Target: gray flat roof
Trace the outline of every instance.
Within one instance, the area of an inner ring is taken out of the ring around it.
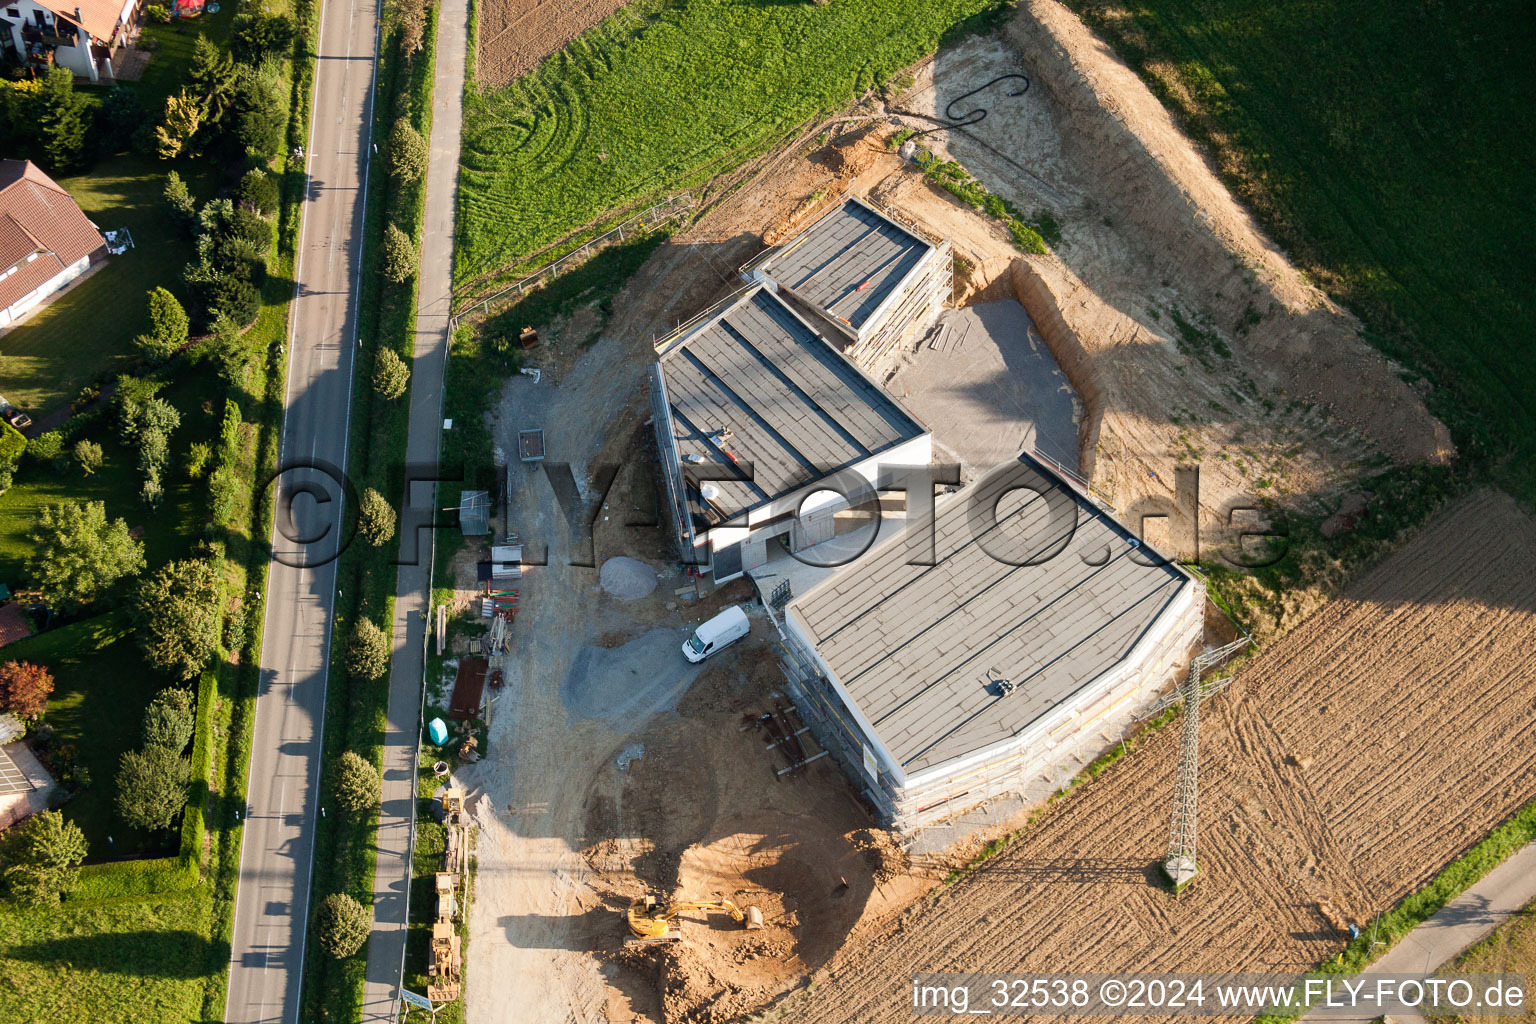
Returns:
[[[713,481],[722,493],[714,504],[726,519],[827,476],[831,471],[923,435],[927,430],[815,333],[772,292],[759,286],[722,305],[682,342],[659,358],[680,456],[698,455],[707,463],[727,462],[730,456],[752,465],[752,480],[738,468],[735,480]],[[721,447],[709,439],[723,429],[731,432]],[[682,467],[685,478],[691,477],[686,460]]]
[[[1191,581],[1171,565],[1145,565],[1132,560],[1131,535],[1035,460],[1021,455],[1020,464],[1045,482],[1041,493],[1014,492],[990,475],[938,505],[934,566],[913,565],[908,537],[897,537],[864,556],[788,606],[839,683],[891,756],[910,774],[988,747],[1014,736],[1122,660]],[[1061,517],[1070,505],[1076,509],[1076,527],[1063,551],[1043,561],[1027,553],[1012,561],[1041,561],[1038,565],[1010,565],[993,557],[983,546],[1007,544],[1037,555],[1068,536]],[[967,522],[973,501],[997,510],[998,525],[987,530]],[[993,680],[1010,679],[1017,689],[1002,696]]]
[[[848,198],[768,258],[759,269],[801,298],[843,320],[858,332],[880,305],[932,248],[931,244],[853,198]]]

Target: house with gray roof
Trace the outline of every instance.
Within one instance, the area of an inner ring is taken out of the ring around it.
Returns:
[[[849,774],[889,824],[909,831],[1010,791],[1051,768],[1076,741],[1132,702],[1144,702],[1168,683],[1202,629],[1203,587],[1183,570],[1163,559],[1047,466],[1026,455],[939,502],[932,518],[909,527],[788,604],[784,613],[793,696],[825,747],[836,751]]]
[[[930,432],[765,284],[741,289],[658,343],[658,360],[651,371],[651,405],[662,465],[670,527],[685,558],[709,566],[717,583],[732,579],[769,560],[771,542],[798,552],[834,537],[849,510],[873,499],[881,465],[927,465],[932,456]]]

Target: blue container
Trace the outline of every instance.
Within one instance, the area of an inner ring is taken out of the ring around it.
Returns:
[[[448,739],[448,730],[446,725],[441,718],[435,718],[428,724],[428,734],[433,744],[440,746],[445,744]]]

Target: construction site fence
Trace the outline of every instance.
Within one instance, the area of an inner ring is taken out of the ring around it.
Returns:
[[[473,298],[450,317],[450,328],[456,327],[465,316],[477,311],[482,315],[489,314],[491,304],[514,294],[519,298],[563,273],[583,263],[597,252],[626,238],[653,231],[663,224],[678,219],[695,205],[692,193],[684,192],[670,197],[643,210],[491,295]]]
[[[734,303],[739,297],[759,285],[754,282],[739,285],[719,301],[685,321],[679,322],[673,330],[653,341],[653,347],[658,356],[664,356],[675,347],[700,324],[718,315]]]

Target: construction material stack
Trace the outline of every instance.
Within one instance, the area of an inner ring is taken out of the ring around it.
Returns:
[[[435,876],[436,901],[431,944],[431,961],[428,967],[427,997],[434,1003],[452,1002],[461,996],[463,963],[462,946],[456,923],[467,910],[468,887],[467,822],[464,812],[462,793],[454,786],[443,789],[440,800],[446,843],[442,868]]]

